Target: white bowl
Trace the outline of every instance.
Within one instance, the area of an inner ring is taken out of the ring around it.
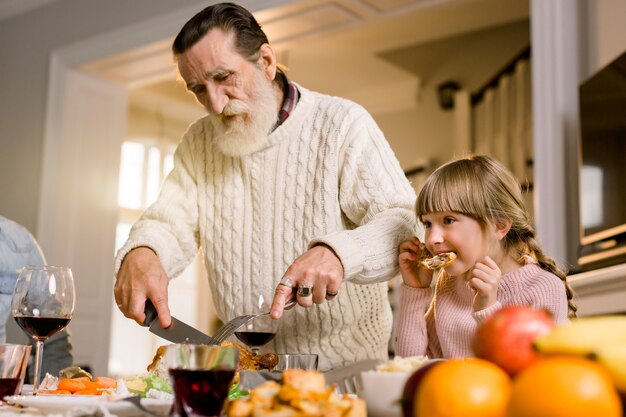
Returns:
[[[362,396],[367,405],[368,417],[402,417],[402,411],[400,402],[406,381],[413,374],[402,372],[384,372],[373,370],[361,373],[362,383],[363,387]]]

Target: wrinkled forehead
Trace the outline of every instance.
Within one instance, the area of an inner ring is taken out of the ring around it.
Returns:
[[[219,72],[227,70],[232,70],[238,66],[245,60],[238,52],[235,47],[235,36],[224,32],[220,29],[215,29],[211,30],[195,44],[183,53],[178,55],[177,60],[178,71],[183,79],[187,82],[191,80],[200,80]]]

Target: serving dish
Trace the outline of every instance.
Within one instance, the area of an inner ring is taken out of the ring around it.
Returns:
[[[7,396],[5,399],[9,404],[16,404],[25,407],[33,408],[44,414],[59,413],[66,414],[69,410],[80,409],[87,411],[91,409],[95,412],[98,408],[103,408],[120,417],[143,417],[147,415],[132,404],[128,402],[104,396],[41,395],[37,396],[28,395]],[[172,405],[172,400],[152,399],[142,399],[141,404],[149,410],[164,416],[168,415]]]

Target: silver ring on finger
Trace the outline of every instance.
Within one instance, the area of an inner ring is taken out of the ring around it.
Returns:
[[[281,285],[285,286],[289,288],[293,288],[294,286],[293,282],[288,278],[287,277],[283,277],[280,281],[278,285]]]
[[[312,295],[312,287],[305,285],[300,285],[298,289],[297,295],[301,297],[308,297]]]

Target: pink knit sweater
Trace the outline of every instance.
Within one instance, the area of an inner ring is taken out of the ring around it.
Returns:
[[[471,341],[478,324],[495,311],[506,305],[526,305],[549,310],[557,323],[567,321],[568,306],[564,283],[555,275],[542,269],[535,264],[528,264],[515,271],[506,274],[502,277],[495,304],[485,309],[476,312],[472,311],[473,292],[465,280],[449,277],[444,272],[436,285],[434,297],[429,305],[432,294],[431,288],[416,288],[403,285],[396,334],[396,355],[403,356],[426,355],[432,358],[472,357]]]

